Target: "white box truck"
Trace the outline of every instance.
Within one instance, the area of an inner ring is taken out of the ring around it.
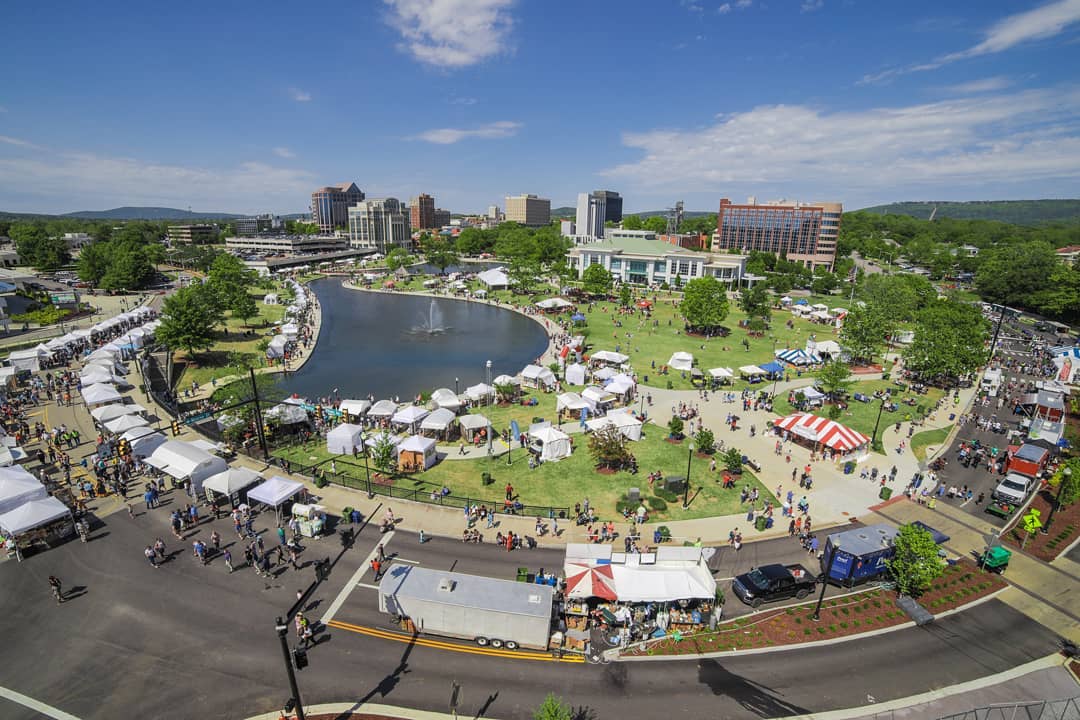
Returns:
[[[399,564],[394,564],[379,583],[379,611],[411,620],[419,633],[440,635],[472,641],[478,645],[498,648],[547,650],[552,629],[555,589],[551,586],[497,579]]]

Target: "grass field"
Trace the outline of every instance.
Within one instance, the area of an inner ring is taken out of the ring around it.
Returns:
[[[953,425],[949,425],[945,427],[916,433],[911,439],[910,444],[912,450],[916,457],[921,461],[926,459],[927,451],[928,447],[937,447],[944,443],[953,429]]]

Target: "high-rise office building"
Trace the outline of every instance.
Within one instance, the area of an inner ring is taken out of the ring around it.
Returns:
[[[450,211],[442,208],[436,208],[433,212],[434,223],[433,228],[436,229],[440,229],[451,224],[451,215]]]
[[[538,227],[548,225],[550,221],[550,200],[531,194],[523,194],[516,196],[506,196],[505,201],[506,210],[505,215],[506,221],[518,223],[525,226]]]
[[[802,263],[808,267],[825,267],[831,270],[834,266],[837,240],[843,204],[832,202],[801,203],[782,200],[759,204],[752,196],[745,205],[738,205],[725,198],[720,201],[716,232],[713,236],[712,247],[714,251],[734,249],[743,252],[754,250],[782,255],[791,261]]]
[[[496,223],[500,221],[502,214],[498,206],[496,205],[492,205],[488,207],[487,218],[488,220]]]
[[[265,214],[257,216],[244,218],[239,218],[234,221],[235,231],[235,236],[240,237],[254,237],[262,234],[275,233],[279,233],[284,231],[284,225],[279,217],[269,214]]]
[[[216,240],[218,232],[214,225],[206,224],[186,224],[184,225],[168,225],[167,230],[167,236],[170,244],[201,244],[212,243]]]
[[[410,225],[412,230],[428,230],[440,227],[436,222],[435,215],[435,201],[433,197],[427,194],[422,194],[409,200],[409,207]]]
[[[623,200],[618,192],[607,190],[595,190],[592,195],[604,198],[605,204],[605,211],[604,222],[621,223],[623,215]]]
[[[604,194],[590,193],[578,193],[575,232],[578,236],[582,236],[590,241],[603,238],[606,213],[606,198]]]
[[[365,197],[364,193],[353,183],[342,183],[338,185],[320,188],[312,193],[311,200],[312,222],[319,226],[320,232],[329,233],[340,227],[346,227],[349,219],[349,209],[357,203],[363,201]]]
[[[356,249],[373,249],[384,255],[395,247],[411,249],[412,241],[406,209],[397,198],[371,199],[360,201],[348,210],[349,246]]]

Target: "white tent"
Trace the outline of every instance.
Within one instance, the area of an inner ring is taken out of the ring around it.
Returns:
[[[263,302],[266,305],[277,305],[279,301],[279,295],[275,293],[269,293],[264,295]]]
[[[96,384],[82,387],[82,394],[84,402],[88,405],[94,405],[117,402],[123,400],[123,396],[113,387],[105,384]]]
[[[302,483],[284,478],[280,476],[274,476],[247,492],[248,502],[258,502],[276,508],[280,506],[294,496],[301,492],[304,488]]]
[[[629,360],[629,356],[616,352],[603,350],[592,354],[590,358],[594,361],[612,364],[620,365],[625,363]]]
[[[80,382],[84,385],[103,384],[122,384],[127,385],[126,381],[122,378],[115,375],[109,370],[101,366],[91,366],[82,372],[79,377]]]
[[[574,304],[562,298],[556,297],[543,300],[536,303],[536,307],[545,310],[560,310],[566,308],[572,307]]]
[[[629,412],[620,410],[610,412],[605,416],[586,421],[587,427],[594,432],[609,426],[615,426],[628,440],[637,441],[641,439],[642,429],[642,423]]]
[[[437,462],[436,440],[417,435],[412,435],[399,444],[397,448],[399,467],[404,470],[410,469],[428,469]]]
[[[431,402],[437,408],[446,409],[454,413],[461,407],[461,402],[458,398],[457,394],[446,388],[441,388],[434,391],[431,396]]]
[[[121,437],[130,442],[133,455],[140,458],[144,458],[152,455],[154,451],[168,440],[165,435],[148,427],[138,427],[124,433]]]
[[[227,496],[231,496],[261,481],[262,477],[259,473],[244,467],[231,467],[226,470],[206,478],[203,483],[203,489],[209,496],[210,492]]]
[[[555,462],[561,459],[567,457],[571,454],[571,445],[569,436],[561,431],[552,427],[544,427],[529,433],[530,448],[534,449],[539,452],[540,460]]]
[[[396,413],[398,405],[391,400],[378,400],[368,411],[368,416],[373,418],[384,419],[388,419]]]
[[[490,400],[494,395],[494,388],[484,383],[481,383],[467,388],[465,394],[471,401],[478,402],[485,402]]]
[[[734,375],[733,371],[729,368],[725,367],[711,368],[708,371],[711,377],[719,380],[732,378]]]
[[[133,403],[131,404],[116,404],[103,406],[90,411],[93,418],[100,422],[106,422],[123,416],[145,412],[145,408],[139,404]]]
[[[521,383],[519,378],[504,374],[503,374],[496,377],[493,381],[493,386],[506,385],[511,385],[515,387],[520,387]]]
[[[291,339],[295,339],[299,333],[299,327],[294,323],[291,322],[280,326],[280,333]]]
[[[390,419],[393,424],[407,427],[411,432],[415,432],[417,425],[429,414],[428,410],[422,407],[409,405],[396,412]]]
[[[266,352],[267,358],[280,358],[284,357],[289,338],[282,334],[273,336],[267,348]]]
[[[27,370],[35,372],[40,370],[40,353],[35,349],[12,351],[8,357],[9,364],[18,370]]]
[[[743,366],[739,368],[739,373],[746,377],[758,376],[768,374],[763,370],[760,367],[747,365],[749,366]]]
[[[589,386],[584,389],[581,394],[581,399],[588,404],[594,414],[600,409],[610,405],[614,403],[616,399],[614,395],[603,388],[596,386]]]
[[[472,434],[491,427],[490,421],[485,416],[478,414],[467,414],[459,417],[459,424],[462,430],[462,434],[468,439]]]
[[[599,369],[593,373],[593,379],[601,381],[605,381],[619,374],[617,370],[609,366],[606,366]]]
[[[0,468],[0,513],[6,513],[29,501],[46,498],[47,494],[45,487],[42,483],[21,466],[16,465]]]
[[[575,413],[579,412],[583,408],[591,408],[590,404],[583,399],[580,394],[571,392],[558,394],[556,408],[557,412],[562,410],[566,410]]]
[[[362,435],[364,430],[361,425],[342,423],[330,430],[327,434],[327,453],[350,455],[363,447]]]
[[[308,418],[307,412],[304,407],[287,403],[283,403],[273,407],[264,413],[266,418],[274,419],[284,425],[307,422]]]
[[[201,494],[203,479],[223,471],[228,467],[224,459],[208,452],[188,442],[170,440],[160,445],[151,455],[146,458],[146,462],[176,479],[189,479],[196,494]]]
[[[18,535],[35,528],[40,527],[54,521],[70,516],[70,511],[66,505],[55,497],[48,496],[40,499],[31,500],[12,510],[0,515],[0,529],[10,535]]]
[[[84,364],[83,371],[99,368],[104,370],[116,376],[127,375],[129,371],[119,358],[99,357],[98,358],[90,359]]]
[[[372,403],[365,399],[360,400],[350,399],[340,401],[339,408],[342,412],[347,412],[352,417],[362,417],[372,407]]]
[[[556,383],[556,379],[554,373],[548,368],[532,364],[525,366],[521,374],[523,384],[527,386],[539,388],[542,386],[548,388],[553,387]]]
[[[445,408],[440,408],[433,411],[422,420],[420,424],[420,429],[423,430],[443,433],[447,431],[457,415],[452,410]]]
[[[839,356],[842,351],[841,346],[836,341],[828,340],[815,342],[807,341],[806,350],[807,354],[828,355],[834,357]]]
[[[586,367],[583,365],[575,363],[566,367],[565,372],[565,376],[567,384],[574,385],[584,385],[586,382]]]
[[[136,414],[124,415],[104,423],[104,427],[110,432],[115,434],[124,432],[135,428],[149,425],[149,421],[145,418]]]
[[[693,357],[691,353],[682,351],[674,352],[668,362],[668,365],[676,370],[685,371],[691,370],[693,365]]]
[[[619,396],[625,399],[634,389],[636,385],[633,380],[629,379],[625,376],[620,375],[615,377],[603,387],[606,391],[614,395]]]
[[[489,289],[506,288],[509,284],[509,278],[503,268],[492,268],[484,271],[478,274],[477,279]]]

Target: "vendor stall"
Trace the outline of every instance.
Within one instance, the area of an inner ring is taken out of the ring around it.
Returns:
[[[467,398],[474,404],[487,404],[493,401],[495,396],[495,391],[493,387],[484,383],[479,384],[467,387],[465,393]]]
[[[304,486],[301,482],[289,480],[280,476],[274,476],[261,484],[249,490],[247,496],[249,503],[261,503],[275,509],[279,518],[284,508],[296,498],[302,500],[306,494]]]
[[[537,365],[531,364],[525,367],[521,374],[522,380],[522,384],[527,387],[546,390],[554,388],[557,381],[553,372],[548,368]]]
[[[458,421],[461,429],[462,435],[466,442],[477,444],[486,441],[491,431],[491,425],[489,420],[485,416],[478,414],[468,414],[460,417]]]
[[[113,387],[106,384],[93,384],[95,385],[84,386],[81,391],[83,399],[87,406],[93,406],[111,403],[121,402],[124,396]]]
[[[568,385],[585,385],[587,378],[587,368],[583,365],[575,363],[565,367],[565,380]]]
[[[421,434],[448,439],[451,427],[456,417],[455,413],[451,410],[446,408],[440,408],[433,411],[422,420],[420,424],[420,430]]]
[[[339,402],[339,410],[344,414],[348,413],[348,421],[356,420],[364,416],[372,406],[371,402],[365,399],[360,400],[350,399],[346,399]]]
[[[432,393],[431,398],[431,403],[435,409],[445,409],[451,411],[452,414],[456,414],[459,410],[462,404],[456,393],[447,388],[439,388]]]
[[[51,547],[74,533],[74,524],[70,509],[62,502],[53,496],[26,502],[14,509],[0,515],[0,532],[15,539],[13,550],[17,559],[22,560],[23,550],[36,546]]]
[[[543,427],[529,432],[529,450],[542,461],[556,462],[565,457],[569,457],[572,449],[570,438],[567,434],[553,427]]]
[[[397,411],[397,404],[391,400],[378,400],[374,405],[370,407],[367,413],[367,417],[377,420],[389,420]]]
[[[420,422],[429,414],[428,410],[419,406],[408,405],[397,412],[391,418],[391,423],[411,433],[415,433],[418,429]]]
[[[436,440],[418,435],[413,435],[401,442],[397,449],[399,469],[406,472],[421,470],[426,470],[437,462]]]
[[[327,433],[327,453],[345,455],[353,454],[363,448],[363,426],[347,423],[341,423]]]
[[[0,514],[9,512],[29,501],[43,499],[48,496],[46,489],[41,482],[21,466],[14,465],[0,468]]]
[[[845,456],[853,456],[853,459],[860,460],[869,454],[870,438],[835,421],[808,413],[797,412],[776,421],[773,426],[777,433],[788,432],[790,436],[807,444],[816,451],[827,449]]]
[[[231,467],[226,470],[206,478],[203,482],[204,493],[208,501],[213,502],[219,495],[228,498],[232,507],[236,507],[246,501],[246,491],[262,481],[262,476],[258,473],[245,467]]]
[[[691,353],[683,351],[676,351],[669,359],[668,364],[671,368],[682,371],[689,371],[693,368],[694,359]]]
[[[99,422],[105,423],[125,415],[130,415],[145,412],[145,408],[137,403],[129,404],[115,404],[98,407],[91,411],[92,417]]]
[[[326,529],[326,510],[324,506],[295,502],[291,510],[293,518],[297,520],[302,536],[312,538],[320,537]]]
[[[621,353],[610,351],[602,350],[592,354],[590,360],[597,364],[606,364],[619,366],[629,362],[629,356]]]
[[[146,458],[145,462],[180,482],[187,481],[191,483],[192,489],[196,495],[202,494],[202,484],[205,479],[227,469],[227,464],[224,459],[210,453],[188,442],[171,440],[158,446],[151,455]]]

